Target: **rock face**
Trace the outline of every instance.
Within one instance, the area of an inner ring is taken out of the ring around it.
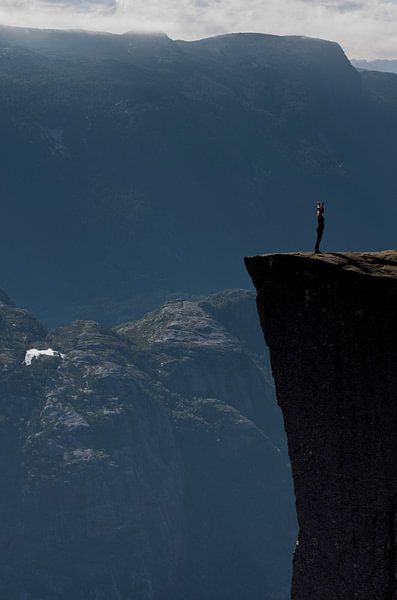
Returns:
[[[275,401],[274,388],[268,356],[263,356],[263,342],[257,331],[257,315],[251,293],[241,290],[235,290],[214,295],[202,302],[182,300],[167,303],[160,310],[150,313],[142,319],[117,326],[116,331],[126,337],[151,360],[150,371],[156,373],[156,379],[168,390],[186,397],[215,398],[233,407],[260,426],[277,446],[285,446],[285,435],[278,435],[283,432],[282,418]]]
[[[238,291],[220,294],[202,302],[174,301],[141,320],[110,329],[91,321],[78,321],[48,333],[29,313],[13,306],[6,295],[0,294],[0,503],[0,598],[23,600],[238,600],[244,597],[288,600],[290,554],[296,534],[289,466],[282,439],[282,426],[276,410],[269,366],[264,366],[253,293]],[[33,358],[30,367],[24,363],[25,351],[35,348],[63,354]]]
[[[113,333],[92,322],[78,322],[46,336],[43,329],[23,311],[6,307],[7,318],[2,333],[8,341],[1,358],[1,482],[6,492],[1,501],[3,520],[0,535],[3,556],[0,583],[1,597],[13,599],[72,598],[157,598],[174,587],[176,574],[183,557],[185,527],[184,520],[182,467],[170,421],[164,410],[150,394],[126,344]],[[42,347],[55,346],[65,352],[65,358],[41,357],[28,366],[22,363],[25,350],[32,345]]]
[[[369,600],[393,599],[397,597],[396,577],[397,427],[397,349],[396,342],[397,320],[397,251],[379,253],[266,255],[247,258],[246,265],[258,292],[258,308],[266,340],[269,346],[278,399],[284,414],[294,481],[300,530],[294,561],[292,596],[294,600],[352,599]]]

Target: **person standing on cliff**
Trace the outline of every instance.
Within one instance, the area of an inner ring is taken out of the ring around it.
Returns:
[[[321,253],[320,249],[320,245],[322,238],[324,230],[325,225],[324,216],[324,202],[317,202],[316,214],[317,218],[317,238],[315,246],[315,253]]]

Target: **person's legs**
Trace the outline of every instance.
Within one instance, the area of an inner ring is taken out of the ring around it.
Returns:
[[[315,246],[315,253],[320,253],[320,244],[322,239],[323,231],[325,229],[318,227],[317,230],[317,238]]]

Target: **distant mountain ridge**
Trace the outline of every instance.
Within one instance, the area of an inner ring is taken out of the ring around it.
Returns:
[[[397,59],[380,59],[372,60],[357,59],[350,61],[354,66],[359,69],[377,71],[397,74]]]
[[[47,54],[52,57],[62,55],[70,58],[98,60],[115,57],[129,58],[133,61],[133,54],[138,55],[141,60],[143,53],[158,54],[174,48],[174,42],[164,33],[156,33],[150,34],[129,32],[122,34],[77,30],[43,29],[0,26],[0,42],[2,46],[17,49],[28,49],[41,54]]]
[[[102,60],[117,55],[119,59],[128,57],[131,61],[142,60],[144,54],[157,58],[162,54],[168,53],[176,55],[190,46],[211,49],[225,50],[225,44],[230,47],[236,44],[252,49],[257,53],[258,43],[285,51],[294,47],[298,50],[306,45],[306,51],[318,47],[328,48],[332,46],[336,52],[342,53],[340,46],[335,42],[295,35],[285,36],[257,33],[241,33],[223,34],[194,41],[173,40],[164,32],[145,33],[130,31],[120,34],[94,31],[26,28],[0,25],[0,40],[3,47],[30,49],[42,54],[73,56],[78,59],[87,58],[94,60]]]
[[[245,287],[249,284],[240,257],[269,250],[311,249],[314,241],[314,203],[319,197],[327,203],[324,247],[331,249],[394,246],[396,205],[394,140],[397,132],[397,82],[394,76],[356,72],[338,44],[308,38],[236,33],[194,42],[172,41],[166,35],[112,34],[29,30],[1,27],[0,32],[0,205],[3,227],[0,239],[0,282],[18,302],[28,306],[51,325],[77,318],[96,318],[112,324],[138,317],[178,294],[198,296],[230,287]]]

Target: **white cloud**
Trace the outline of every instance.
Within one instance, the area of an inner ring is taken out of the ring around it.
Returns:
[[[0,23],[24,26],[97,29],[116,32],[137,29],[166,31],[172,38],[192,39],[234,31],[254,31],[268,33],[306,35],[339,41],[350,57],[381,58],[397,58],[397,0],[46,0],[0,0]]]

